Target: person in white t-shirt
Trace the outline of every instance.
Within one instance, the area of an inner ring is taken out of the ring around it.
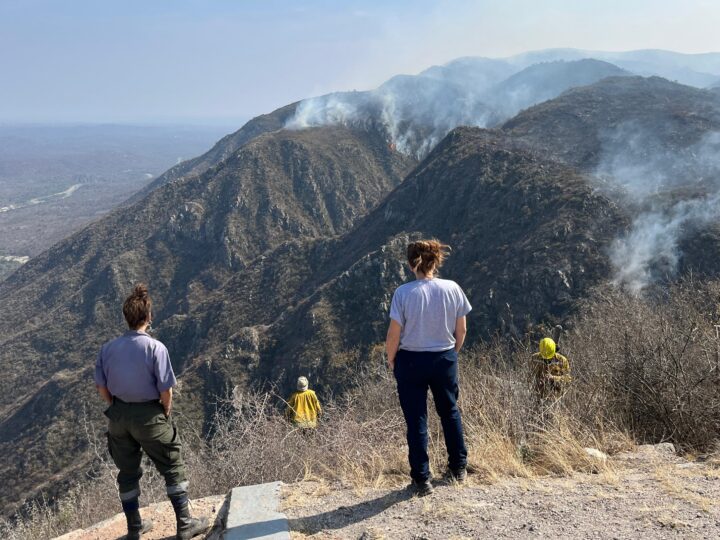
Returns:
[[[460,412],[457,403],[459,393],[458,380],[458,353],[463,344],[467,330],[466,315],[473,309],[463,291],[456,282],[437,277],[437,272],[447,255],[449,247],[436,240],[424,240],[411,243],[407,250],[408,263],[417,279],[398,287],[392,299],[386,345],[388,363],[396,378],[399,397],[406,422],[412,485],[420,496],[433,492],[431,481],[427,448],[427,389],[433,393],[436,409],[441,420],[448,454],[448,472],[451,479],[462,481],[466,479],[467,450],[465,445]]]

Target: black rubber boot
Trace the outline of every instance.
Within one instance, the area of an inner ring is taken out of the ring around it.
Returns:
[[[176,501],[172,500],[174,509],[176,514],[177,526],[176,540],[188,540],[206,531],[210,525],[207,517],[193,518],[190,513],[189,506],[186,496],[184,503],[175,505]]]
[[[133,511],[125,512],[128,532],[125,538],[127,540],[140,540],[143,534],[152,530],[153,524],[151,520],[142,520],[139,510],[135,510]]]
[[[465,467],[463,467],[456,469],[448,469],[447,475],[448,479],[452,482],[460,483],[464,483],[467,479],[467,471]]]
[[[428,480],[420,481],[412,480],[411,487],[417,496],[422,497],[432,494],[435,491],[429,478]]]

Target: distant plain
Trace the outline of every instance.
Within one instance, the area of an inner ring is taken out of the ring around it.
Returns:
[[[232,128],[225,126],[205,127],[191,126],[67,125],[0,125],[0,279],[26,261],[115,207],[167,169],[181,161],[203,153]]]

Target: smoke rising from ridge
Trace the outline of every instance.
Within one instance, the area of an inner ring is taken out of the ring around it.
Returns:
[[[679,248],[679,242],[687,229],[710,224],[720,215],[720,195],[715,193],[712,197],[680,202],[668,208],[645,212],[636,217],[629,232],[622,237],[615,240],[611,247],[611,261],[615,269],[614,284],[626,287],[636,295],[655,280],[673,276],[676,272],[681,255]]]
[[[720,216],[720,133],[714,132],[708,133],[698,142],[682,148],[669,148],[648,130],[632,123],[619,126],[615,132],[604,135],[605,156],[598,169],[598,176],[604,179],[613,191],[610,195],[621,200],[635,215],[631,227],[625,234],[614,241],[610,248],[610,259],[615,271],[613,280],[616,285],[624,287],[636,294],[656,280],[675,276],[682,256],[680,242],[688,231],[711,224]]]
[[[402,75],[394,77],[373,91],[336,93],[301,101],[295,115],[285,127],[295,129],[336,124],[360,127],[383,127],[390,142],[402,153],[421,159],[450,131],[458,126],[491,127],[517,114],[520,110],[557,96],[569,88],[590,84],[609,76],[630,75],[612,64],[591,59],[545,62],[527,67],[514,66],[503,60],[480,58],[458,59],[444,66],[434,66],[415,76]]]
[[[480,93],[448,82],[421,76],[396,76],[375,90],[364,92],[337,93],[310,99],[301,102],[294,117],[285,125],[289,130],[336,124],[358,127],[380,126],[387,134],[389,143],[393,143],[398,151],[422,159],[452,129],[461,125],[484,127],[498,120],[497,115],[482,101]]]
[[[701,109],[685,109],[680,100],[672,105],[673,113],[651,93],[647,96],[651,103],[646,112],[640,98],[638,110],[626,111],[624,117],[637,118],[597,134],[603,151],[595,172],[609,196],[625,207],[634,219],[628,231],[612,244],[609,255],[613,266],[615,283],[636,293],[654,281],[674,276],[682,259],[680,246],[690,231],[709,225],[720,213],[720,133],[706,131],[717,128],[719,118],[706,97]],[[632,74],[609,63],[590,58],[567,61],[545,61],[528,65],[514,66],[509,61],[483,58],[467,58],[427,69],[418,76],[397,76],[375,90],[332,94],[303,101],[286,127],[292,129],[337,124],[382,131],[397,151],[420,159],[425,157],[449,131],[459,126],[493,127],[522,108],[556,97],[568,89],[591,84],[607,77],[624,77]],[[686,90],[678,90],[682,99],[692,99]]]

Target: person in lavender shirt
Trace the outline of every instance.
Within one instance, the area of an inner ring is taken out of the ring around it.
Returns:
[[[139,504],[142,451],[148,455],[165,480],[167,494],[172,503],[177,519],[177,539],[189,539],[205,531],[209,526],[207,518],[194,519],[190,514],[187,491],[188,487],[177,430],[171,419],[173,388],[176,382],[167,348],[159,341],[148,335],[147,331],[152,319],[152,301],[145,285],[139,284],[124,302],[122,311],[130,329],[119,337],[104,344],[97,358],[94,379],[99,394],[110,405],[104,414],[109,418],[108,433],[108,446],[110,454],[119,471],[117,477],[120,501],[127,520],[128,540],[140,539],[143,533],[152,529],[152,521],[140,519]]]
[[[407,249],[407,261],[416,279],[399,287],[392,298],[386,348],[389,367],[395,375],[400,403],[406,422],[412,485],[419,496],[429,495],[433,490],[429,466],[427,422],[427,392],[429,388],[433,395],[436,409],[441,420],[448,456],[448,476],[459,483],[466,479],[467,455],[460,412],[457,403],[459,395],[458,378],[458,355],[467,333],[466,316],[472,309],[465,294],[456,282],[437,277],[437,272],[443,262],[449,248],[436,240],[424,240],[411,243]]]

